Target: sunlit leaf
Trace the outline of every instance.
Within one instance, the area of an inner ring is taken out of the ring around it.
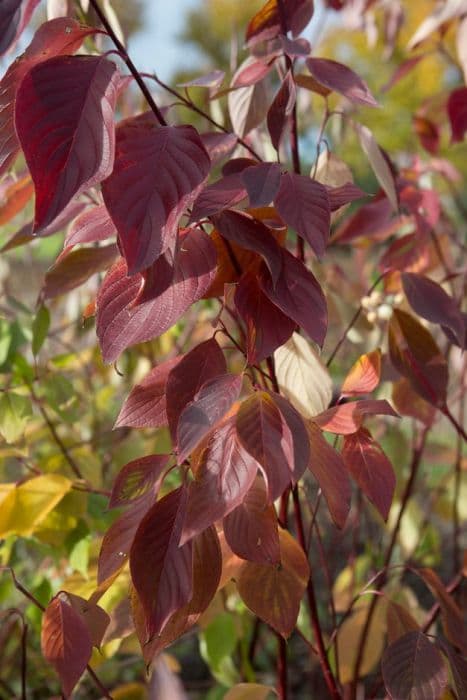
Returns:
[[[22,536],[30,536],[45,518],[56,506],[71,488],[72,484],[70,480],[60,474],[47,474],[35,477],[11,489],[1,502],[0,517],[0,537],[4,538],[11,534]]]
[[[379,384],[381,373],[381,351],[378,349],[360,356],[347,375],[341,387],[341,396],[355,396],[372,392]]]

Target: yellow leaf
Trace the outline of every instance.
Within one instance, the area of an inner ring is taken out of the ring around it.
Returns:
[[[240,683],[230,688],[224,697],[224,700],[265,700],[269,697],[271,693],[275,693],[274,688],[262,684],[252,683]]]
[[[340,683],[344,684],[351,682],[353,678],[355,664],[361,635],[368,614],[369,604],[365,604],[357,608],[353,615],[344,621],[337,634],[337,641]],[[365,649],[360,667],[360,676],[363,677],[370,673],[380,660],[384,647],[386,628],[386,621],[385,617],[387,604],[385,600],[380,599],[377,603],[365,644]]]
[[[1,502],[0,519],[0,537],[5,537],[12,534],[23,536],[30,536],[47,515],[71,488],[72,482],[65,477],[57,474],[48,474],[33,478],[10,490]]]
[[[307,340],[295,332],[287,343],[275,351],[274,355],[277,380],[282,394],[287,397],[296,409],[306,418],[311,418],[327,409],[332,398],[332,381],[328,371],[321,361],[318,355]]]

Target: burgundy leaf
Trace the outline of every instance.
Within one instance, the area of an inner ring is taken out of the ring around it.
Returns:
[[[275,163],[262,163],[248,168],[242,172],[241,179],[245,185],[251,207],[261,207],[269,205],[274,199],[278,191],[280,185],[281,173],[280,166]]]
[[[439,151],[440,141],[441,135],[439,127],[431,120],[420,114],[414,115],[412,120],[415,131],[420,140],[421,144],[426,151],[435,156]]]
[[[226,373],[227,368],[223,352],[215,339],[211,338],[195,347],[183,357],[179,363],[172,369],[167,380],[166,393],[166,407],[168,422],[172,438],[175,442],[177,434],[177,428],[180,416],[187,405],[192,401],[205,382]]]
[[[337,527],[344,528],[350,508],[351,498],[351,484],[341,455],[326,441],[319,427],[310,420],[308,427],[310,446],[310,459],[308,467],[317,480],[326,500],[332,518]]]
[[[224,374],[209,380],[203,384],[193,400],[185,407],[180,416],[177,429],[178,463],[181,464],[224,416],[229,410],[240,394],[242,379],[241,375]]]
[[[262,256],[269,269],[274,287],[280,276],[282,265],[282,249],[273,236],[267,226],[260,221],[245,213],[232,210],[227,210],[210,218],[221,235],[226,239],[235,243]]]
[[[417,698],[417,700],[439,700],[448,684],[448,673],[445,663],[441,654],[421,631],[411,631],[400,637],[385,650],[381,663],[382,676],[388,693],[393,700],[401,698]]]
[[[169,374],[182,357],[176,357],[165,361],[151,370],[140,383],[134,386],[122,407],[113,428],[125,427],[144,428],[157,428],[168,424],[166,412],[166,385]]]
[[[36,195],[35,220],[34,226],[36,230],[48,225],[63,211],[72,198],[107,177],[113,169],[115,139],[113,117],[117,94],[119,73],[114,63],[103,57],[93,56],[56,56],[36,65],[26,74],[17,92],[15,108],[15,120],[16,130],[34,183]]]
[[[293,453],[292,473],[291,478],[292,484],[296,484],[303,475],[309,463],[310,455],[310,446],[306,427],[302,417],[287,399],[274,392],[269,392],[279,410],[288,430],[284,430],[284,438],[288,440],[290,435],[289,451]]]
[[[208,132],[200,134],[201,140],[211,160],[211,165],[214,166],[221,162],[225,157],[229,156],[237,145],[237,138],[235,134],[231,133]]]
[[[393,218],[392,213],[392,205],[386,197],[382,197],[360,207],[357,212],[345,220],[332,237],[332,242],[347,243],[357,238],[366,237],[372,237],[378,235],[385,235],[391,233],[397,223],[397,219]]]
[[[117,229],[124,256],[127,262],[129,274],[134,274],[148,267],[168,248],[174,249],[180,219],[187,207],[194,202],[210,169],[210,159],[196,130],[190,126],[157,126],[148,122],[143,123],[130,119],[122,123],[117,129],[115,166],[111,175],[103,184],[102,188],[105,204]]]
[[[54,667],[59,676],[64,696],[69,699],[73,690],[86,668],[92,654],[92,643],[89,632],[81,616],[74,610],[72,606],[62,600],[60,596],[55,596],[46,608],[42,621],[41,640],[42,652],[46,661]]]
[[[186,517],[183,528],[182,544],[204,530],[216,521],[224,517],[240,504],[255,479],[259,465],[242,446],[238,440],[235,425],[235,417],[229,419],[213,433],[196,469],[195,480],[190,484]]]
[[[215,277],[216,265],[216,251],[207,234],[198,229],[191,229],[180,237],[180,250],[177,260],[173,283],[165,292],[156,298],[135,306],[134,303],[141,289],[142,279],[141,275],[127,276],[126,264],[123,259],[117,262],[108,273],[100,289],[97,299],[97,333],[105,362],[112,362],[127,348],[134,344],[148,340],[160,335],[170,328],[185,312],[193,303],[203,297]]]
[[[66,236],[64,243],[64,249],[78,244],[91,243],[104,240],[116,234],[115,228],[104,205],[99,205],[86,210],[74,220]]]
[[[2,0],[0,7],[0,55],[3,55],[19,37],[27,25],[34,11],[40,0]]]
[[[289,339],[296,327],[296,323],[287,316],[268,298],[259,285],[255,275],[248,271],[242,277],[235,291],[235,306],[246,327],[247,345],[246,349],[248,364],[256,364],[265,359]]]
[[[277,499],[291,482],[294,465],[293,442],[289,427],[283,419],[279,410],[270,395],[263,391],[258,391],[243,402],[236,416],[236,427],[238,438],[243,447],[259,465],[267,483],[269,502]]]
[[[421,54],[410,58],[402,62],[396,69],[392,75],[389,80],[381,89],[382,92],[385,92],[389,90],[404,77],[415,68],[415,66],[428,54]]]
[[[257,476],[242,503],[229,513],[223,520],[223,527],[226,540],[233,552],[238,556],[244,559],[262,564],[278,564],[280,560],[280,551],[277,518],[274,506],[268,503],[267,490],[263,479]]]
[[[258,165],[258,162],[252,158],[244,157],[240,157],[236,158],[233,158],[226,162],[222,168],[222,174],[226,176],[243,173],[245,169]]]
[[[377,102],[374,98],[365,82],[353,71],[344,64],[328,59],[311,57],[306,60],[306,64],[311,74],[319,83],[332,90],[341,94],[352,102],[358,104],[362,104],[366,106],[378,106]]]
[[[275,287],[268,275],[263,274],[260,283],[262,289],[269,299],[287,316],[292,319],[303,328],[307,335],[319,345],[323,344],[327,329],[327,310],[325,297],[319,284],[313,274],[306,268],[304,264],[284,248],[282,252],[283,258],[281,275]]]
[[[290,69],[284,78],[280,88],[275,97],[268,111],[267,118],[267,124],[272,143],[275,149],[279,150],[280,143],[286,127],[288,119],[294,108],[296,100],[296,89],[293,77]]]
[[[334,433],[344,435],[355,433],[361,427],[365,415],[388,415],[394,417],[399,417],[386,400],[381,400],[367,399],[340,404],[332,407],[313,417],[313,421],[323,430]]]
[[[369,432],[364,428],[360,428],[355,434],[345,436],[342,456],[346,466],[361,489],[378,510],[383,518],[387,521],[396,483],[395,474],[391,463],[378,443],[374,441]]]
[[[330,206],[326,187],[308,177],[292,173],[286,173],[282,175],[280,189],[274,201],[280,215],[286,223],[294,229],[312,248],[319,258],[324,254],[330,230]]]
[[[349,182],[345,184],[337,187],[326,187],[331,212],[337,211],[341,207],[356,200],[370,196],[362,190],[352,182]]]
[[[458,142],[462,141],[467,130],[467,87],[462,87],[451,92],[447,104],[447,110],[451,126],[452,142]]]
[[[40,294],[41,298],[46,300],[62,295],[83,284],[93,275],[108,269],[118,256],[117,245],[112,245],[96,248],[83,248],[69,252],[65,250],[46,274]]]
[[[442,287],[431,279],[415,273],[403,272],[401,276],[404,291],[411,307],[421,317],[433,323],[447,326],[454,334],[459,344],[463,344],[465,332],[463,319],[459,308],[455,300],[446,293]]]
[[[212,215],[237,204],[247,196],[247,192],[244,184],[238,174],[234,173],[223,177],[216,182],[204,188],[195,201],[192,210],[189,221],[194,222]]]
[[[17,90],[24,76],[33,66],[55,55],[64,54],[73,54],[79,47],[86,36],[96,31],[81,25],[73,19],[67,18],[58,18],[43,24],[39,27],[26,51],[10,66],[0,83],[0,110],[2,118],[0,125],[0,175],[10,166],[18,154],[20,147],[16,133],[14,122],[14,115],[16,95]]]
[[[131,461],[122,468],[116,478],[113,485],[109,501],[109,508],[131,505],[147,497],[150,492],[154,500],[157,496],[164,470],[166,467],[169,455],[151,455],[136,459]]]
[[[273,69],[274,65],[273,63],[266,63],[260,60],[253,60],[250,62],[245,62],[239,70],[237,71],[231,84],[231,88],[245,87],[254,85],[262,80]]]
[[[160,633],[173,613],[190,601],[192,593],[192,580],[193,550],[192,541],[179,546],[183,520],[185,516],[188,492],[186,488],[180,487],[170,493],[152,506],[140,524],[135,536],[130,554],[130,565],[131,577],[144,611],[146,622],[146,630],[148,639]]]

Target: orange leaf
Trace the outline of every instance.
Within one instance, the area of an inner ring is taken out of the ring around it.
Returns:
[[[24,207],[31,197],[34,191],[34,187],[29,174],[20,179],[7,185],[0,193],[0,225],[6,224],[18,214]]]
[[[381,351],[378,349],[360,356],[347,375],[343,383],[341,391],[341,396],[351,396],[369,393],[375,389],[379,384],[381,373]]]

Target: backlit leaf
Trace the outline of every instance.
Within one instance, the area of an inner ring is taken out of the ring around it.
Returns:
[[[83,284],[93,275],[108,269],[118,256],[118,249],[115,244],[94,248],[82,248],[69,252],[65,251],[50,269],[46,273],[40,295],[41,299],[45,300],[55,298],[62,295]]]
[[[342,385],[341,392],[341,396],[355,396],[372,392],[379,384],[381,373],[381,351],[378,349],[360,356],[347,375]]]
[[[362,604],[351,615],[344,620],[337,633],[337,643],[339,663],[339,678],[342,684],[350,683],[353,677],[358,648],[358,642],[362,633],[368,612],[368,605]],[[363,677],[373,670],[380,659],[384,648],[385,626],[385,604],[380,600],[376,607],[366,640],[365,648],[359,673]]]
[[[190,126],[160,126],[149,121],[145,123],[137,118],[124,121],[117,129],[115,165],[112,173],[103,184],[102,188],[105,204],[118,232],[119,239],[128,268],[128,273],[132,275],[150,266],[165,250],[174,248],[180,219],[187,207],[194,202],[210,169],[210,159],[196,130]]]
[[[395,212],[399,209],[398,197],[395,185],[394,177],[386,159],[380,147],[377,143],[371,131],[367,127],[357,123],[355,126],[360,142],[363,151],[367,157],[371,167],[377,179],[387,196]]]
[[[239,594],[246,605],[257,616],[271,626],[285,638],[289,637],[295,626],[302,597],[306,589],[310,573],[307,559],[302,549],[299,545],[287,531],[279,530],[281,564],[262,564],[247,562],[241,570],[237,583]]]
[[[365,82],[353,71],[345,65],[329,59],[311,57],[306,60],[306,64],[313,77],[321,84],[331,90],[341,94],[353,103],[376,107],[378,105]]]
[[[70,480],[60,474],[46,474],[30,479],[11,489],[1,502],[0,515],[0,537],[4,538],[12,534],[27,537],[33,534],[35,530],[71,488],[72,484]]]
[[[16,216],[25,206],[32,196],[34,189],[32,182],[28,174],[18,179],[7,179],[2,182],[0,186],[0,226],[3,226]]]
[[[89,633],[91,640],[93,646],[99,648],[107,628],[110,622],[110,618],[106,611],[98,605],[85,599],[78,595],[67,592],[66,596],[73,609],[79,614]]]
[[[117,95],[119,73],[114,63],[103,57],[93,56],[56,56],[36,65],[26,74],[17,92],[15,108],[15,127],[34,183],[36,198],[34,227],[35,231],[49,224],[62,212],[73,197],[101,181],[110,174],[113,166],[115,138],[113,116]]]
[[[129,505],[141,500],[150,492],[156,497],[163,473],[166,467],[169,455],[155,454],[136,459],[131,461],[122,468],[114,481],[109,501],[109,508],[119,507]]]
[[[192,595],[193,542],[188,542],[179,547],[181,531],[187,504],[187,489],[180,487],[160,500],[147,512],[136,533],[130,552],[130,568],[132,580],[144,610],[148,640],[160,633],[173,613],[188,603]]]
[[[345,436],[344,445],[342,452],[344,463],[361,489],[378,510],[383,518],[387,520],[396,484],[395,474],[391,463],[380,446],[366,429],[360,428],[356,433]]]
[[[401,698],[417,698],[417,700],[438,700],[447,685],[448,679],[447,669],[441,654],[421,631],[411,631],[400,637],[385,650],[381,665],[383,678],[386,689],[392,699],[397,700]]]
[[[115,228],[105,206],[99,205],[86,210],[74,220],[66,236],[64,243],[64,248],[72,247],[77,244],[90,243],[107,239],[115,234]]]
[[[344,435],[355,433],[360,427],[366,415],[388,415],[394,417],[399,417],[386,400],[360,400],[337,405],[330,408],[318,415],[314,416],[313,421],[323,430],[334,433]]]
[[[386,619],[387,627],[388,643],[390,644],[408,632],[419,630],[419,626],[418,625],[412,616],[404,607],[393,601],[389,601],[387,609]]]
[[[0,400],[0,433],[7,443],[11,444],[17,441],[23,434],[32,412],[32,406],[29,397],[18,394],[15,392],[6,391],[1,393]]]
[[[397,411],[404,416],[410,416],[420,421],[424,424],[428,426],[432,424],[434,420],[436,412],[436,408],[431,404],[424,400],[418,393],[414,391],[410,383],[407,379],[403,378],[398,381],[394,382],[392,388],[392,401]]]
[[[65,602],[57,595],[47,607],[42,620],[41,641],[42,652],[46,661],[54,667],[59,676],[63,692],[66,698],[70,697],[73,690],[87,666],[91,656],[92,644],[89,632],[82,618],[69,604]]]
[[[308,341],[297,333],[294,333],[288,342],[274,352],[276,375],[282,394],[288,398],[296,409],[306,418],[312,418],[326,409],[332,398],[332,381],[329,373]]]
[[[229,92],[228,97],[228,109],[234,132],[240,136],[243,137],[262,122],[266,114],[268,107],[268,98],[265,86],[263,81],[259,81],[252,85],[235,89]],[[254,61],[254,57],[249,57],[239,68],[233,77],[231,85],[235,85],[235,81],[238,74],[242,72],[248,64]]]

